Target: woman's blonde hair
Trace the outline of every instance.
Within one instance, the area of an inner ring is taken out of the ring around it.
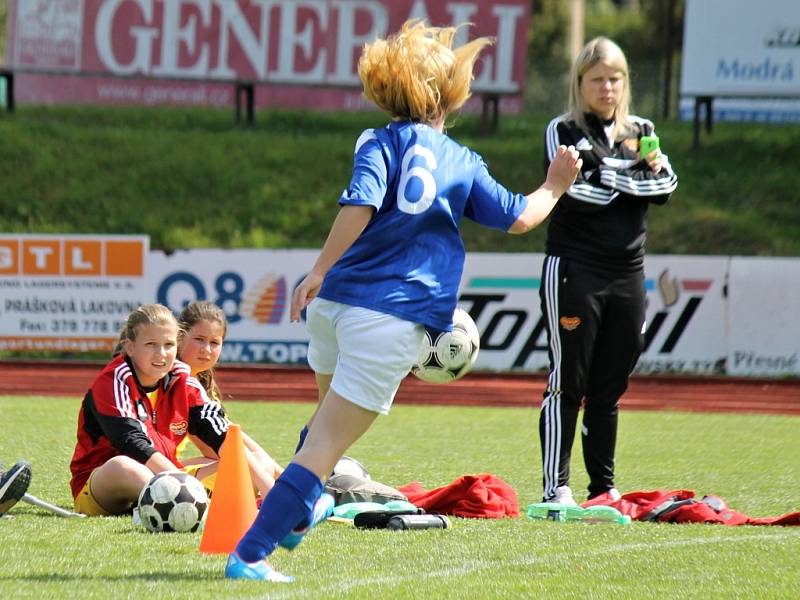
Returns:
[[[430,123],[459,109],[471,95],[470,86],[473,76],[473,67],[481,50],[492,42],[489,38],[481,37],[455,49],[453,43],[457,30],[456,26],[443,28],[427,26],[419,21],[411,20],[404,23],[400,31],[384,39],[379,39],[365,45],[357,68],[364,88],[364,96],[396,119]]]
[[[205,301],[195,301],[188,304],[180,314],[178,319],[184,335],[188,334],[192,327],[203,321],[221,324],[223,340],[227,333],[227,318],[223,310],[213,302]],[[216,400],[221,401],[221,391],[216,381],[213,368],[196,374],[196,377],[204,387],[209,396]]]
[[[129,341],[134,342],[141,327],[152,325],[174,325],[176,330],[180,331],[180,325],[171,310],[162,304],[151,303],[142,305],[129,314],[120,332],[118,342],[113,353],[114,356],[124,352],[124,342]]]
[[[627,60],[622,50],[615,42],[605,37],[596,37],[587,43],[578,55],[572,68],[569,95],[568,115],[582,130],[587,128],[585,114],[591,112],[584,100],[580,88],[582,79],[585,73],[597,64],[602,63],[622,73],[623,79],[623,91],[615,111],[612,137],[616,142],[636,132],[629,119],[631,98],[629,72]]]

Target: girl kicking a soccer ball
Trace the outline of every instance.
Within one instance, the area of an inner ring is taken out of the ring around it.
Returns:
[[[145,304],[129,314],[120,336],[119,351],[95,379],[83,400],[78,417],[77,442],[71,462],[71,487],[76,511],[91,516],[124,514],[130,511],[144,487],[156,473],[183,468],[176,455],[176,446],[190,433],[217,453],[225,438],[229,424],[220,405],[209,398],[202,386],[190,373],[189,367],[176,359],[180,326],[171,311],[161,304]],[[254,483],[265,494],[271,481],[252,456],[247,456]],[[213,461],[196,471],[196,477],[202,479],[216,472],[218,461]]]
[[[524,233],[543,221],[574,180],[582,163],[573,148],[560,147],[552,160],[545,183],[527,196],[506,191],[490,174],[481,157],[444,134],[445,119],[468,100],[476,57],[491,41],[482,37],[453,50],[456,28],[436,28],[408,21],[398,33],[365,46],[358,66],[366,97],[391,116],[391,122],[383,128],[365,130],[357,140],[351,182],[338,201],[341,207],[315,265],[293,294],[290,318],[298,322],[305,307],[310,340],[307,360],[316,374],[321,400],[297,453],[263,503],[256,520],[227,561],[226,577],[286,582],[292,579],[277,572],[265,560],[278,546],[295,547],[312,525],[326,517],[320,498],[324,480],[347,449],[364,434],[379,414],[387,414],[399,385],[415,361],[425,326],[449,331],[466,254],[458,226],[463,216],[483,225],[511,233]]]

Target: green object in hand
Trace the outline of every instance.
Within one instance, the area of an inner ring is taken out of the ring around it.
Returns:
[[[650,153],[659,148],[659,138],[653,134],[648,136],[642,136],[640,139],[640,158],[645,159]]]

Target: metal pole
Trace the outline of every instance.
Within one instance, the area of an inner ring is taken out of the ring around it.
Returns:
[[[38,498],[27,493],[25,493],[21,499],[28,503],[51,512],[59,516],[66,517],[85,517],[87,515],[66,510],[47,502],[43,501]]]
[[[670,116],[672,100],[671,96],[674,49],[674,30],[675,0],[667,0],[666,7],[666,16],[664,20],[665,37],[664,54],[665,65],[664,76],[664,83],[662,105],[662,117],[667,120]]]
[[[569,37],[571,63],[574,63],[584,44],[585,30],[585,0],[571,0],[571,12]]]

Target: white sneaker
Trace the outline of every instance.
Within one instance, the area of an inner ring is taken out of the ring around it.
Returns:
[[[617,488],[612,488],[607,491],[607,493],[612,500],[616,502],[617,501],[621,499],[621,493],[619,492]]]
[[[553,496],[544,500],[548,503],[555,503],[573,506],[577,506],[577,504],[573,497],[572,491],[569,486],[560,486],[556,488]]]

